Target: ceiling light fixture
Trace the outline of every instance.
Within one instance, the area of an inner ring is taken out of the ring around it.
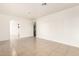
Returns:
[[[47,3],[42,3],[42,6],[47,5]]]

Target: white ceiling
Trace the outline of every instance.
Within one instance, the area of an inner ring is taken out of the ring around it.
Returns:
[[[24,17],[32,19],[35,19],[41,17],[45,15],[49,15],[48,14],[57,12],[62,10],[65,9],[73,7],[79,5],[79,4],[75,3],[47,3],[47,5],[42,6],[42,3],[13,3],[15,4],[11,3],[5,3],[7,4],[0,3],[0,13],[5,14],[11,15]]]

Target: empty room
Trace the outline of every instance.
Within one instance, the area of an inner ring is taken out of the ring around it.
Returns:
[[[0,3],[0,56],[79,56],[79,4],[77,3]]]

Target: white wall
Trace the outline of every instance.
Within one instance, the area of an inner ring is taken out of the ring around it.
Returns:
[[[37,20],[37,37],[40,38],[46,39],[49,40],[58,42],[70,45],[74,46],[79,47],[79,6],[77,6],[75,7],[61,11],[56,13],[45,16],[38,19]]]
[[[7,40],[9,39],[9,32],[10,34],[9,29],[9,23],[10,17],[8,17],[4,15],[0,15],[0,41]]]

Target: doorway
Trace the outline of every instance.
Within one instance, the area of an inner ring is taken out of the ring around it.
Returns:
[[[18,34],[18,28],[17,21],[15,20],[11,20],[10,23],[10,45],[12,52],[12,53],[13,56],[17,55],[16,52],[16,44],[17,46],[16,42],[17,44]]]
[[[36,22],[34,22],[33,27],[33,36],[36,37]]]

